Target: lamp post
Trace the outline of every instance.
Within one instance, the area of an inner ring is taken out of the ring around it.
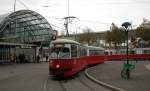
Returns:
[[[123,28],[125,28],[125,33],[127,42],[126,43],[126,51],[127,61],[127,65],[129,65],[128,52],[128,36],[129,26],[131,26],[131,23],[127,22],[124,22],[122,25]],[[131,78],[130,77],[130,68],[127,67],[126,70],[127,79]]]

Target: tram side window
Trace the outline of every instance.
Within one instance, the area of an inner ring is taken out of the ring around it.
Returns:
[[[150,54],[150,50],[143,50],[144,52],[144,54]]]
[[[80,50],[80,56],[87,56],[87,52],[86,48],[81,47]]]
[[[71,45],[71,57],[77,57],[77,46],[75,45]]]
[[[89,53],[89,55],[97,55],[104,54],[104,52],[100,50],[90,50]]]
[[[98,55],[99,53],[99,51],[93,50],[89,50],[89,55],[92,55],[90,56],[94,55]]]

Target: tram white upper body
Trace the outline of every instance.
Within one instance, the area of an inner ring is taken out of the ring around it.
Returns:
[[[50,43],[55,44],[61,43],[70,44],[75,44],[80,45],[80,43],[72,40],[66,39],[57,39],[55,40]]]

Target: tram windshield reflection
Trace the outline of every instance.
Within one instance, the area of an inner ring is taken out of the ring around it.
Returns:
[[[52,48],[50,56],[50,58],[70,58],[70,53],[69,48],[65,47],[59,47],[55,48]]]

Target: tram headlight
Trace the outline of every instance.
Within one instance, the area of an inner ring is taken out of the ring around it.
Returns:
[[[56,68],[60,68],[60,64],[59,66],[57,63]]]
[[[50,61],[50,63],[51,65],[53,61]]]

